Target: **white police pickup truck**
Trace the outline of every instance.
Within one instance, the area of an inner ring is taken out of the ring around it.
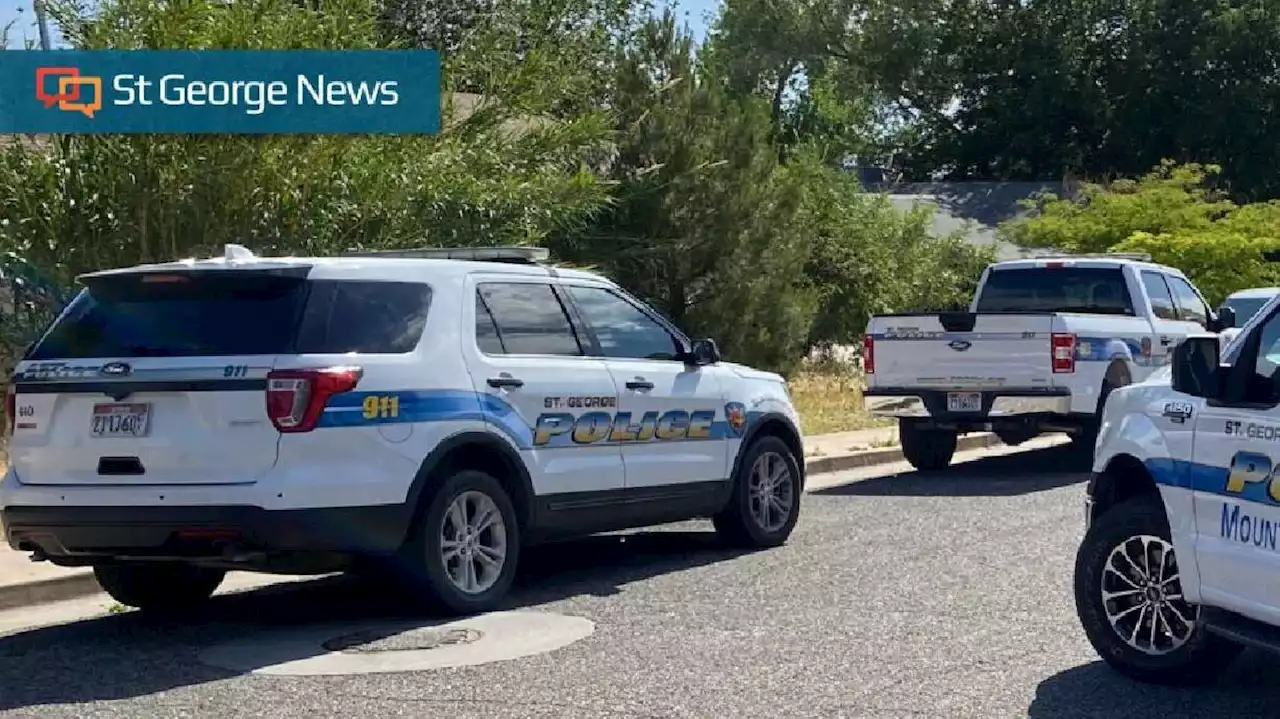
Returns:
[[[529,248],[413,251],[370,256],[264,258],[231,244],[223,257],[103,271],[81,277],[84,288],[17,365],[7,399],[10,464],[0,483],[0,519],[10,547],[62,566],[92,566],[103,588],[124,604],[146,609],[183,607],[210,597],[228,569],[306,574],[372,566],[401,574],[407,590],[452,612],[474,612],[496,607],[511,584],[523,545],[579,535],[706,516],[727,541],[756,548],[784,543],[797,522],[804,477],[800,421],[781,376],[722,361],[713,341],[692,340],[650,308],[598,274],[544,265],[545,254]]]
[[[1085,633],[1102,658],[1121,673],[1145,681],[1180,684],[1210,680],[1245,645],[1280,651],[1280,299],[1272,298],[1224,349],[1215,336],[1191,335],[1175,350],[1171,367],[1144,382],[1114,392],[1104,411],[1087,498],[1087,530],[1075,559],[1075,602]]]
[[[1006,444],[1017,445],[1045,432],[1068,432],[1083,450],[1093,449],[1099,411],[1113,390],[1143,379],[1165,364],[1174,346],[1191,332],[1216,331],[1233,323],[1230,309],[1217,317],[1196,288],[1180,270],[1152,263],[1146,255],[1109,254],[1039,258],[1001,262],[986,267],[968,312],[881,314],[871,318],[864,340],[865,408],[870,414],[898,418],[904,456],[918,470],[933,470],[948,467],[961,432],[994,431]]]

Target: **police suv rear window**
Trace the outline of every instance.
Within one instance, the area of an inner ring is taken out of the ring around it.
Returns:
[[[319,353],[402,353],[412,351],[422,333],[431,295],[426,284],[398,282],[306,281],[301,274],[284,275],[253,271],[220,270],[211,272],[125,275],[93,279],[33,349],[29,360],[117,357],[168,357]]]
[[[92,278],[29,354],[31,360],[115,357],[165,357],[276,354],[288,352],[292,344],[292,334],[305,293],[305,280],[298,276],[228,270],[213,272],[161,274],[141,273]]]
[[[1118,267],[1110,268],[1088,267],[1031,267],[1027,268],[991,270],[983,287],[976,308],[978,312],[1005,312],[1018,311],[1041,312],[1072,312],[1102,314],[1131,315],[1135,314],[1122,270]]]

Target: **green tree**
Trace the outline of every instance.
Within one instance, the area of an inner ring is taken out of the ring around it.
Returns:
[[[816,306],[815,295],[803,279],[809,240],[793,223],[803,189],[789,177],[779,173],[766,104],[732,98],[698,66],[691,37],[678,29],[673,15],[669,12],[645,24],[619,60],[614,96],[617,144],[605,173],[615,188],[612,206],[602,214],[590,232],[565,236],[554,248],[561,257],[597,267],[650,302],[679,325],[696,334],[716,336],[728,357],[783,370],[799,359]]]
[[[65,282],[83,270],[216,252],[224,242],[240,242],[262,251],[330,253],[347,249],[416,245],[538,243],[551,231],[580,225],[605,202],[606,191],[585,163],[603,151],[609,133],[604,113],[585,112],[568,119],[539,118],[578,87],[562,73],[544,78],[526,74],[522,83],[508,82],[508,95],[482,102],[468,115],[455,113],[440,136],[75,136],[11,145],[0,154],[0,246],[51,270]],[[56,7],[64,34],[76,48],[370,48],[380,44],[376,5],[366,0],[333,0],[317,10],[284,0],[249,0],[233,3],[204,0],[177,4],[127,0],[104,0],[90,14],[69,4]],[[470,68],[481,68],[483,57],[472,57]]]
[[[1137,180],[1120,180],[1107,184],[1086,184],[1079,196],[1071,198],[1044,197],[1035,212],[1001,226],[1000,237],[1024,247],[1057,249],[1072,252],[1144,252],[1155,261],[1182,269],[1213,302],[1221,301],[1228,293],[1245,288],[1280,284],[1280,264],[1266,262],[1263,253],[1280,248],[1280,203],[1272,202],[1236,205],[1211,186],[1220,169],[1214,166],[1178,165],[1167,162]]]

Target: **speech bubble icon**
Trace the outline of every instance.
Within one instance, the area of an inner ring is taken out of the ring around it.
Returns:
[[[94,118],[94,113],[102,108],[102,81],[100,77],[92,76],[64,76],[59,78],[59,94],[64,97],[68,95],[67,90],[74,85],[77,89],[75,97],[79,97],[79,87],[88,85],[93,88],[92,98],[84,102],[75,102],[64,99],[60,101],[59,108],[68,111],[77,111],[81,112],[90,119]]]
[[[47,109],[62,101],[69,101],[74,102],[79,100],[79,85],[75,85],[75,94],[69,96],[65,92],[65,87],[60,80],[65,77],[79,77],[79,69],[75,67],[41,67],[36,69],[36,98],[42,102]],[[57,95],[49,94],[46,90],[49,76],[55,76],[59,78],[59,91]]]

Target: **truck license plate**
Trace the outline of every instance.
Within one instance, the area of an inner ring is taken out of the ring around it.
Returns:
[[[145,403],[112,403],[108,404],[95,404],[91,418],[91,434],[95,437],[127,437],[136,438],[146,436],[149,428],[149,415],[150,405]]]
[[[949,412],[980,412],[982,404],[982,394],[978,392],[949,392],[947,395],[947,406]]]

